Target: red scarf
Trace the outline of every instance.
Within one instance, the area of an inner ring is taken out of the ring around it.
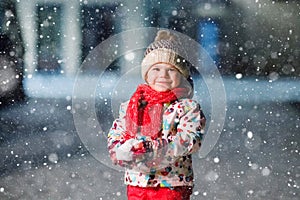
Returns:
[[[176,88],[172,90],[163,92],[159,92],[153,89],[149,86],[145,84],[140,84],[130,100],[126,113],[126,123],[127,137],[131,138],[135,138],[138,132],[139,133],[144,136],[151,136],[152,138],[156,138],[160,136],[162,125],[163,103],[170,103],[181,98],[189,96],[189,90],[186,88]]]

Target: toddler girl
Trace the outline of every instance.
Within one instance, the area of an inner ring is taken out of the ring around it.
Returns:
[[[138,86],[136,90],[129,101],[121,104],[120,108],[119,117],[113,123],[108,135],[108,147],[111,159],[113,163],[125,167],[125,179],[124,181],[127,186],[127,195],[129,200],[146,200],[157,199],[168,200],[189,200],[194,183],[192,161],[192,154],[196,152],[201,145],[201,141],[205,122],[205,118],[201,110],[199,103],[192,99],[193,93],[193,87],[192,80],[190,76],[189,64],[185,59],[185,52],[177,36],[169,31],[163,30],[158,32],[154,42],[146,49],[145,55],[141,65],[141,72],[145,83]]]

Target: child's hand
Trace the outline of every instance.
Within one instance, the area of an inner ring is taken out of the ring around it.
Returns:
[[[138,140],[131,138],[123,143],[122,145],[117,148],[116,149],[116,156],[117,160],[128,161],[132,161],[133,159],[133,152],[131,151],[133,147],[134,146],[138,144],[139,142]]]
[[[131,150],[134,152],[141,152],[141,153],[145,151],[144,146],[144,141],[141,141],[139,142],[133,146]]]
[[[132,151],[136,154],[143,153],[151,152],[152,150],[152,146],[150,141],[140,141],[132,147]]]
[[[152,146],[150,141],[139,140],[139,141],[140,142],[133,146],[132,150],[133,154],[133,158],[135,161],[136,162],[144,162],[149,159],[151,159],[152,155],[151,153],[153,150],[152,151]]]
[[[141,162],[146,159],[147,159],[147,157],[146,153],[152,152],[152,146],[150,141],[139,140],[131,138],[127,140],[122,144],[122,145],[116,148],[115,153],[117,162],[127,163],[130,162]]]

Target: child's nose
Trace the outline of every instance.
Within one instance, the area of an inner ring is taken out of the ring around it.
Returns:
[[[160,72],[160,76],[163,77],[167,77],[168,75],[168,71],[166,70],[161,70]]]

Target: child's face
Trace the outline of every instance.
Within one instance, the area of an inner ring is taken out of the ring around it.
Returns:
[[[176,68],[169,64],[165,63],[157,63],[152,66],[149,70],[146,76],[146,80],[150,87],[155,90],[158,91],[162,92],[164,91],[171,90],[177,87],[181,84],[181,79],[182,75],[181,74]]]

